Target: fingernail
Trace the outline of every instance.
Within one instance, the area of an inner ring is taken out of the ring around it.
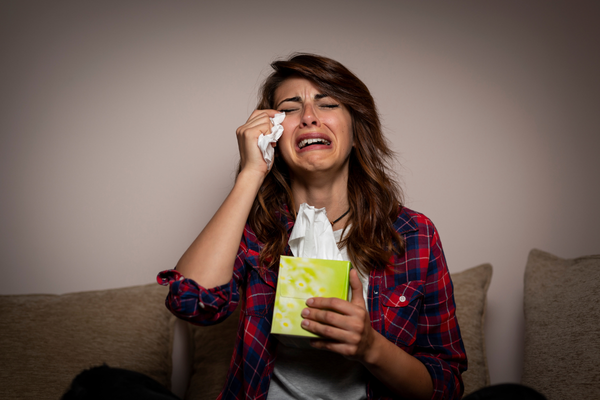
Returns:
[[[303,327],[307,327],[309,326],[309,322],[308,320],[304,320],[301,322],[301,326]]]
[[[306,302],[306,304],[310,306],[311,305],[312,305],[314,301],[313,298],[309,298]]]
[[[310,312],[308,308],[307,310],[306,308],[302,310],[301,314],[304,318],[305,317],[309,316]]]

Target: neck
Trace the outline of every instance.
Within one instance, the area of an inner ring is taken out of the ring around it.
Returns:
[[[328,217],[331,223],[344,214],[349,208],[347,188],[348,175],[345,174],[333,179],[306,179],[302,180],[292,179],[291,187],[294,197],[295,206],[296,206],[295,212],[298,212],[300,204],[306,203],[317,208],[326,208]],[[347,220],[348,215],[346,215],[335,224],[334,228],[342,228]]]

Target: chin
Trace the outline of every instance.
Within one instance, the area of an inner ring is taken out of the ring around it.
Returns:
[[[305,162],[296,164],[292,167],[288,167],[293,173],[297,175],[312,174],[320,173],[325,174],[325,173],[336,174],[336,172],[343,173],[345,168],[347,170],[348,163],[340,165],[336,163],[333,163],[329,160],[322,160],[318,159],[316,160],[306,160]]]

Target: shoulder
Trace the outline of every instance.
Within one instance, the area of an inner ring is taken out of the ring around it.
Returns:
[[[437,230],[432,221],[425,215],[405,207],[403,207],[399,212],[395,225],[402,236],[404,240],[404,254],[394,255],[392,261],[396,269],[405,270],[408,274],[409,280],[422,281],[429,281],[432,279],[440,279],[447,271],[446,263],[441,241]]]
[[[403,206],[399,213],[394,225],[398,233],[403,236],[405,248],[405,256],[409,258],[427,258],[434,253],[437,254],[443,252],[439,235],[437,229],[431,220],[423,214]]]
[[[394,224],[396,231],[401,234],[407,234],[411,232],[420,232],[421,234],[425,232],[435,232],[435,227],[432,221],[428,217],[423,214],[403,206],[398,206],[398,215]]]
[[[242,236],[240,246],[243,252],[249,254],[259,254],[265,246],[264,242],[259,237],[259,236],[254,229],[249,219],[247,219]],[[284,204],[283,211],[274,210],[273,213],[275,219],[287,230],[288,236],[294,225],[294,220],[290,216],[287,208]],[[258,231],[262,230],[264,232],[267,227],[258,225],[257,229]]]
[[[246,243],[249,246],[255,245],[260,248],[264,247],[264,243],[261,242],[253,228],[249,218],[246,222],[243,233],[242,237],[242,241]],[[273,215],[286,230],[290,232],[294,225],[294,220],[290,218],[287,206],[283,205],[283,210],[274,210]],[[265,226],[259,226],[258,229],[265,228]]]

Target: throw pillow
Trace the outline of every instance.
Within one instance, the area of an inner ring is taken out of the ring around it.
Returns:
[[[488,263],[459,272],[451,274],[454,286],[454,293],[456,305],[456,314],[459,324],[468,359],[468,369],[462,376],[465,387],[464,396],[489,385],[490,381],[485,348],[484,326],[486,307],[486,298],[492,275],[492,266]]]
[[[193,354],[192,375],[185,396],[185,400],[213,400],[218,397],[225,383],[227,374],[234,348],[238,325],[241,306],[238,305],[235,311],[225,320],[219,324],[208,326],[197,326],[189,324]]]
[[[579,399],[600,399],[600,371],[597,366],[600,355],[600,306],[600,254],[572,259],[564,259],[542,251],[534,249],[530,252],[525,271],[524,294],[525,329],[525,344],[522,383],[537,390],[546,396],[548,400]]]
[[[170,387],[172,363],[172,345],[174,318],[164,306],[167,288],[154,284],[99,291],[92,291],[59,295],[0,295],[0,353],[2,357],[0,368],[0,399],[58,399],[66,392],[74,378],[85,369],[105,363],[110,366],[132,370],[148,375],[166,387]]]

